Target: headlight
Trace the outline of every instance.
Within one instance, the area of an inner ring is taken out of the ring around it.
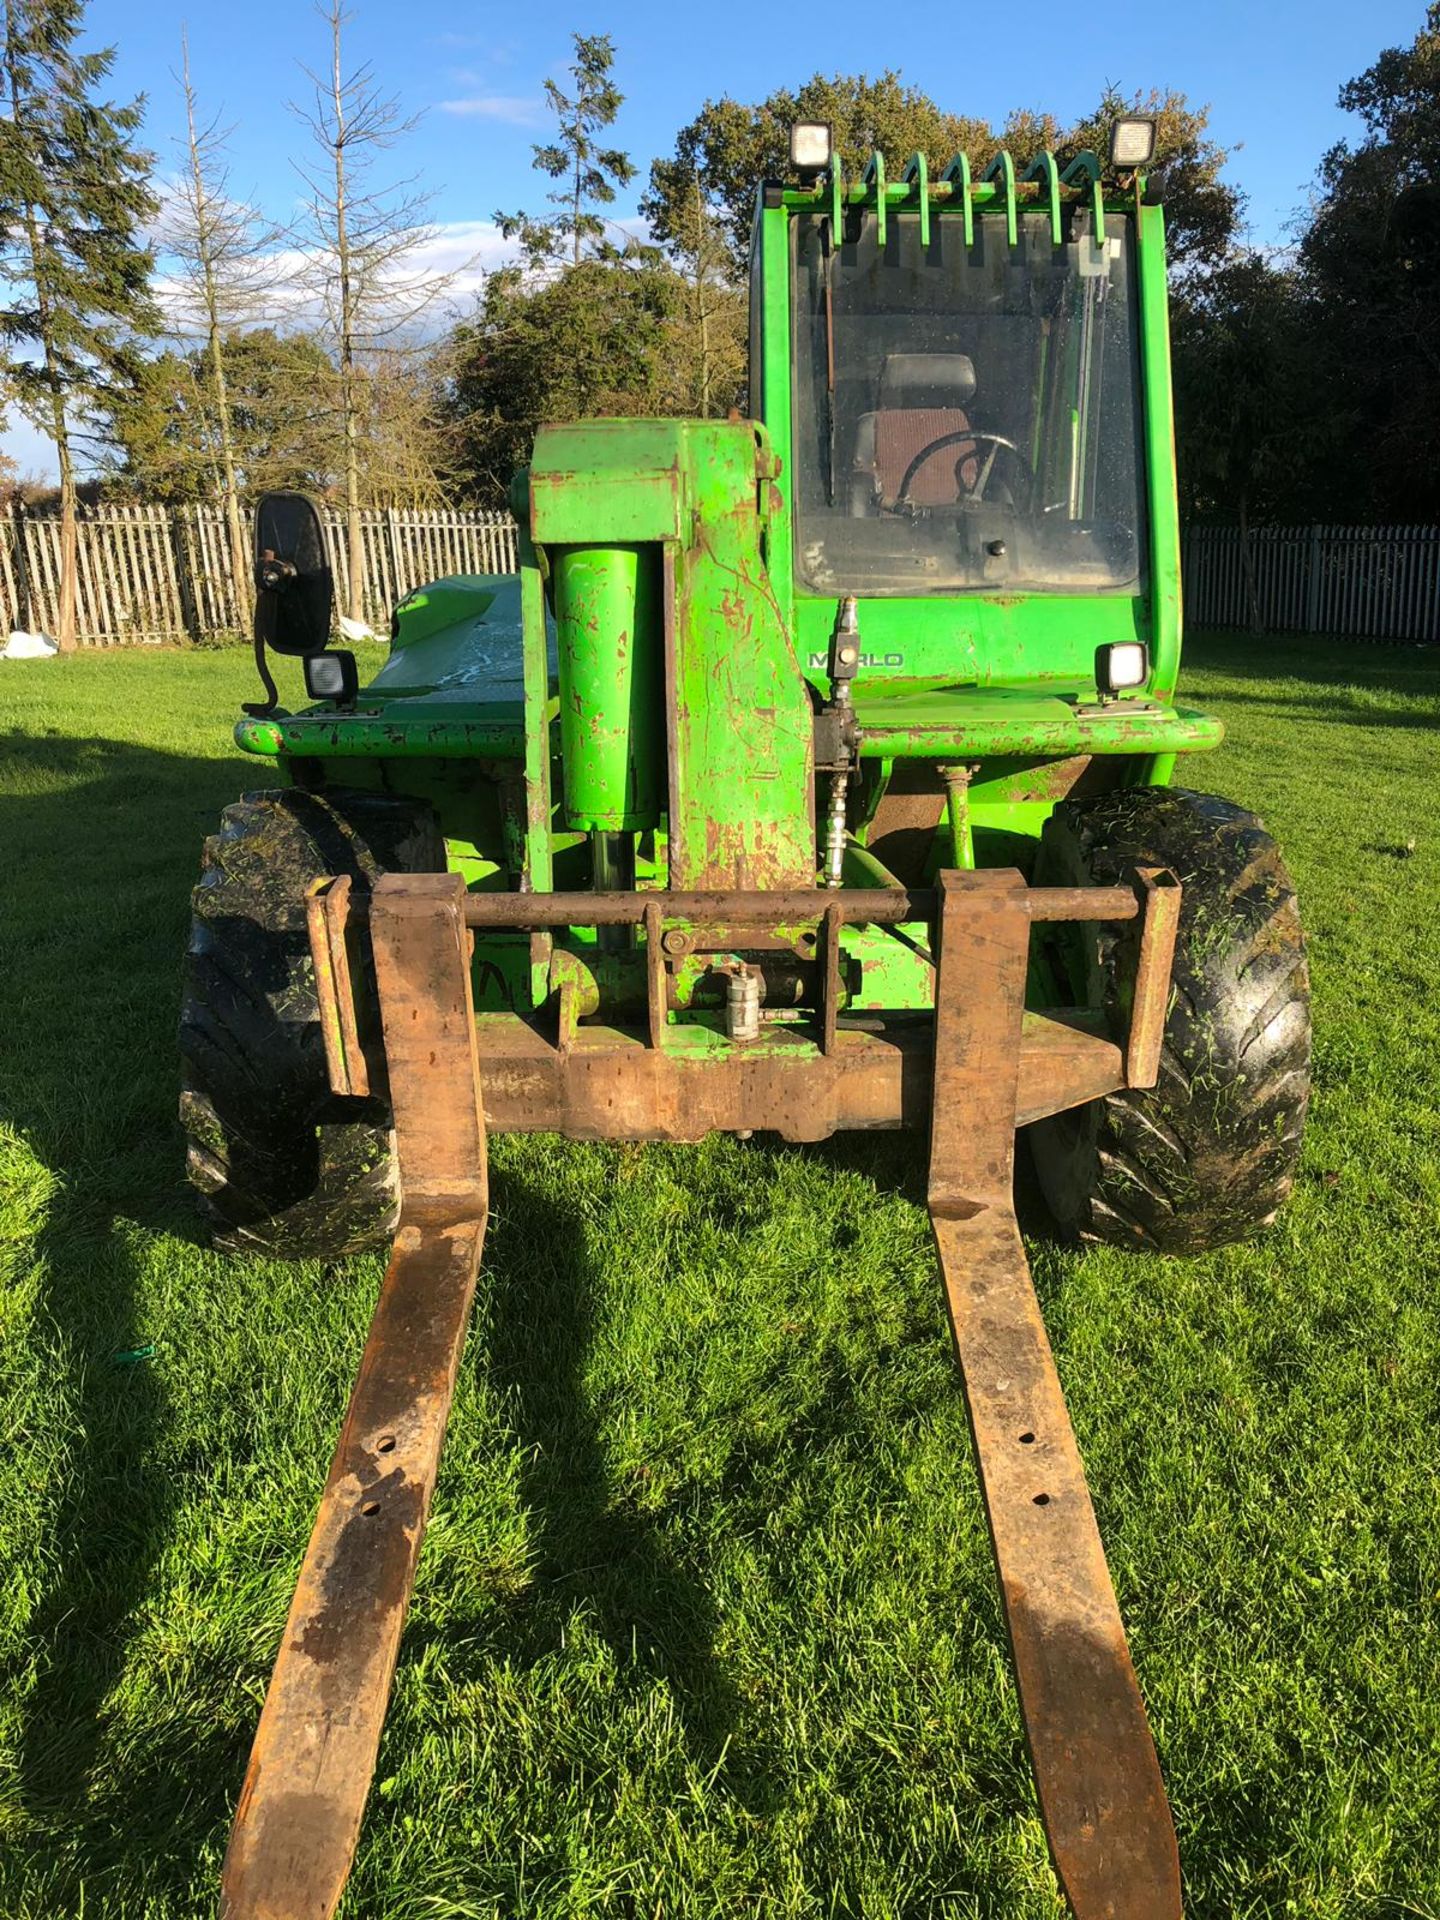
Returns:
[[[1096,683],[1102,694],[1109,695],[1144,686],[1150,675],[1148,648],[1144,643],[1128,642],[1101,646],[1096,653]]]
[[[792,167],[798,174],[815,174],[830,166],[833,146],[832,127],[827,123],[801,121],[792,124],[790,139],[790,158]]]
[[[307,693],[312,700],[332,700],[344,705],[353,704],[358,688],[358,674],[354,655],[347,651],[336,650],[314,653],[304,657],[303,668]]]
[[[1148,164],[1153,156],[1156,140],[1156,120],[1149,116],[1128,116],[1118,119],[1112,126],[1110,149],[1110,164],[1115,170],[1133,171]]]

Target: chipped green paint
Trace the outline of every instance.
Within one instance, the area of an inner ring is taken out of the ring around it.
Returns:
[[[612,616],[603,639],[612,657],[611,681],[580,709],[562,698],[568,818],[606,824],[599,811],[570,803],[572,788],[587,796],[606,761],[610,786],[625,786],[626,769],[615,764],[611,721],[623,706],[632,763],[665,752],[669,882],[673,886],[763,888],[810,883],[814,870],[811,712],[805,685],[761,546],[770,519],[776,466],[766,433],[749,422],[599,421],[540,430],[528,476],[529,532],[536,546],[552,555],[557,581],[573,550],[584,550],[587,584],[594,578],[596,552],[609,553],[612,573],[639,542],[649,546],[659,580],[638,608],[638,618],[664,636],[654,703],[644,712],[631,707],[632,682],[616,671],[625,620]],[[571,632],[569,590],[560,588],[561,642],[576,658],[561,670],[562,693],[593,664],[589,584]],[[568,771],[575,753],[587,762]]]
[[[917,757],[941,761],[967,757],[1026,756],[1125,755],[1204,751],[1219,745],[1224,733],[1219,719],[1194,711],[1123,698],[1101,705],[1091,694],[1059,697],[1024,689],[902,688],[856,701],[862,732],[860,757],[878,759]]]
[[[393,717],[387,709],[379,708],[343,714],[328,710],[267,721],[243,720],[235,726],[235,743],[243,750],[256,755],[319,758],[353,758],[363,756],[518,760],[523,757],[525,741],[523,714],[486,713],[478,708],[474,719],[448,715],[438,719],[431,712]]]

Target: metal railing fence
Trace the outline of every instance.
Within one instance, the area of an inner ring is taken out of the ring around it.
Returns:
[[[1239,527],[1198,525],[1187,530],[1182,548],[1186,621],[1192,627],[1250,628],[1257,603],[1260,623],[1266,631],[1332,634],[1381,641],[1440,641],[1440,528],[1429,526],[1339,526],[1261,527],[1248,531],[1249,565]]]

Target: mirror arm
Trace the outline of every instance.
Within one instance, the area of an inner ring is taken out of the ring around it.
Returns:
[[[248,716],[255,718],[269,718],[275,713],[279,700],[278,689],[268,667],[264,642],[259,631],[258,624],[254,639],[254,654],[256,667],[267,697],[264,703],[242,703],[242,711]]]

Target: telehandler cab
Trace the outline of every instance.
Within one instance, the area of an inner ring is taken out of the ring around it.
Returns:
[[[1177,755],[1216,747],[1220,723],[1175,701],[1181,614],[1162,213],[1142,173],[1154,128],[1124,120],[1110,157],[929,170],[921,155],[890,181],[881,154],[847,180],[822,126],[797,127],[790,179],[760,189],[752,247],[749,419],[600,419],[542,428],[514,488],[519,576],[441,578],[400,600],[385,663],[362,690],[351,655],[330,651],[331,579],[318,515],[299,495],[268,495],[256,515],[257,647],[302,654],[313,707],[291,715],[269,694],[237,724],[239,745],[275,767],[277,783],[228,807],[197,886],[181,1029],[190,1167],[223,1247],[331,1257],[394,1236],[391,1258],[261,1717],[224,1870],[229,1920],[330,1915],[348,1874],[372,1772],[486,1230],[488,1132],[547,1129],[590,1140],[695,1140],[716,1129],[816,1142],[839,1129],[912,1127],[929,1140],[928,1207],[966,1394],[1038,1795],[1058,1880],[1079,1920],[1171,1920],[1182,1908],[1173,1822],[1013,1208],[1015,1130],[1026,1128],[1040,1186],[1062,1235],[1163,1251],[1206,1250],[1264,1227],[1290,1188],[1309,1091],[1308,985],[1293,888],[1274,844],[1249,812],[1172,784]]]

